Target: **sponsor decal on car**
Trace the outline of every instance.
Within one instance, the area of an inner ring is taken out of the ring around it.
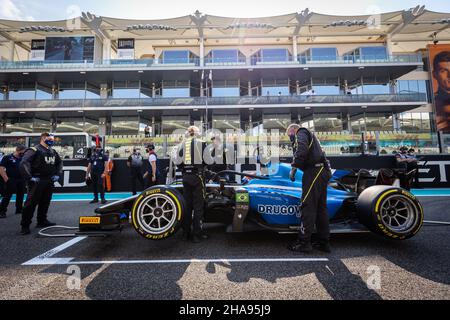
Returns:
[[[294,216],[292,215],[300,216],[300,206],[296,205],[258,205],[258,212],[262,214],[273,215],[285,215]]]

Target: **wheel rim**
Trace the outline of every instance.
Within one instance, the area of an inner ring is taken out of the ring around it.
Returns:
[[[418,218],[418,211],[416,206],[412,200],[405,196],[401,195],[393,195],[388,197],[382,202],[380,210],[383,224],[391,230],[397,233],[407,233],[411,231],[415,226]]]
[[[147,232],[153,234],[159,234],[168,231],[173,225],[176,219],[176,208],[175,204],[171,198],[162,194],[155,194],[144,199],[137,208],[138,212],[138,221],[140,226]]]

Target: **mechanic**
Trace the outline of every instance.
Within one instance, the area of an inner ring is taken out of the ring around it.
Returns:
[[[213,171],[211,172],[217,173],[222,171],[229,170],[232,156],[230,148],[224,145],[220,137],[219,136],[215,136],[211,138],[211,144],[207,146],[208,152],[206,153],[209,157],[210,154],[212,159],[212,164],[208,165],[208,170]],[[213,182],[219,182],[221,177],[226,180],[230,182],[230,176],[227,174],[220,176],[216,176],[213,180]]]
[[[160,176],[160,175],[157,164],[158,164],[158,159],[157,155],[155,151],[155,145],[153,144],[149,144],[146,149],[147,153],[149,154],[149,158],[148,160],[149,162],[148,169],[144,175],[143,178],[147,181],[146,186],[148,188],[159,184]]]
[[[183,223],[183,237],[186,241],[191,239],[195,244],[210,238],[202,228],[202,222],[204,213],[205,199],[205,194],[204,173],[206,165],[203,156],[207,144],[199,138],[199,128],[195,126],[190,126],[187,131],[187,136],[179,147],[178,154],[181,157],[182,161],[179,167],[182,171],[183,183],[183,193],[187,208]]]
[[[287,135],[289,136],[293,146],[293,159],[292,168],[290,174],[290,179],[294,181],[298,169],[303,170],[300,228],[298,240],[287,248],[292,251],[308,253],[312,251],[311,238],[315,226],[316,228],[317,238],[312,245],[317,249],[324,252],[330,252],[329,237],[330,232],[329,227],[329,219],[327,209],[327,190],[328,182],[332,176],[329,163],[317,137],[309,130],[297,124],[291,124],[287,129]]]
[[[54,135],[46,132],[41,134],[40,144],[35,147],[26,150],[19,167],[22,176],[27,183],[28,194],[23,208],[21,226],[21,234],[26,235],[30,234],[30,226],[35,209],[38,207],[37,220],[37,228],[43,228],[56,225],[46,219],[52,196],[54,187],[54,183],[58,182],[62,174],[63,163],[57,152],[52,148],[55,140]]]
[[[411,156],[408,152],[409,148],[403,145],[396,154],[397,168],[401,170],[400,175],[399,173],[400,183],[401,187],[409,191],[411,187],[408,177],[408,173],[412,171],[412,170],[416,170],[413,177],[416,177],[416,173],[418,173],[418,162],[415,156]]]
[[[132,153],[129,157],[127,161],[127,165],[130,169],[130,175],[133,195],[137,195],[137,190],[136,185],[137,181],[140,183],[142,188],[146,187],[144,181],[143,176],[141,171],[143,164],[143,158],[141,154],[140,153],[140,149],[136,148],[134,148]]]
[[[100,202],[98,195],[100,192],[101,199],[101,203],[104,204],[107,202],[105,198],[104,181],[105,178],[108,173],[108,169],[106,165],[108,158],[105,154],[99,142],[96,145],[96,146],[89,159],[89,162],[86,173],[86,181],[90,180],[93,186],[93,191],[94,199],[90,202],[91,204]]]
[[[26,146],[20,145],[16,147],[15,152],[9,155],[3,157],[0,163],[0,174],[5,184],[5,189],[1,203],[0,208],[0,218],[6,218],[6,214],[9,203],[11,198],[13,194],[16,194],[16,204],[15,202],[16,210],[15,214],[21,214],[22,212],[24,195],[25,191],[25,182],[22,177],[19,170],[21,159],[26,150]]]

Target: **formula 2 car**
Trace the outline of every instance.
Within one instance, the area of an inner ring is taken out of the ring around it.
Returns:
[[[220,178],[220,183],[211,183],[206,186],[205,222],[219,222],[228,225],[227,232],[243,232],[257,228],[271,230],[280,233],[293,233],[299,231],[300,203],[302,188],[302,172],[298,170],[295,183],[289,179],[290,164],[279,164],[269,167],[267,176],[259,176],[231,171],[223,171],[216,176],[237,175],[245,177],[241,183],[233,183]],[[332,233],[363,232],[371,231],[384,237],[395,240],[403,240],[413,237],[421,228],[424,216],[422,207],[416,197],[406,190],[392,185],[377,185],[377,178],[368,171],[360,172],[356,175],[350,171],[336,170],[328,186],[327,205]],[[138,195],[104,205],[96,209],[97,218],[95,223],[100,224],[103,218],[111,219],[111,215],[131,213],[131,223],[134,229],[145,238],[153,240],[163,240],[175,234],[182,225],[183,217],[187,214],[183,192],[183,185],[179,182],[152,187]],[[85,216],[85,225],[89,225],[89,218]],[[82,225],[80,217],[80,231]],[[356,179],[352,182],[352,176]]]

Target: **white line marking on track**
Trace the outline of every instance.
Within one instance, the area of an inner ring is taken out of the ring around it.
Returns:
[[[54,265],[75,265],[120,264],[176,264],[199,263],[240,263],[263,262],[326,262],[330,260],[327,258],[229,258],[217,259],[213,258],[191,259],[141,260],[114,260],[82,261],[74,261],[74,257],[58,258],[53,256],[87,238],[86,236],[85,236],[72,239],[55,248],[48,251],[22,264],[23,266]]]
[[[62,262],[68,262],[74,259],[72,258],[51,258],[56,254],[66,249],[87,238],[87,236],[77,237],[66,242],[57,247],[54,248],[28,261],[21,265],[50,265]]]

